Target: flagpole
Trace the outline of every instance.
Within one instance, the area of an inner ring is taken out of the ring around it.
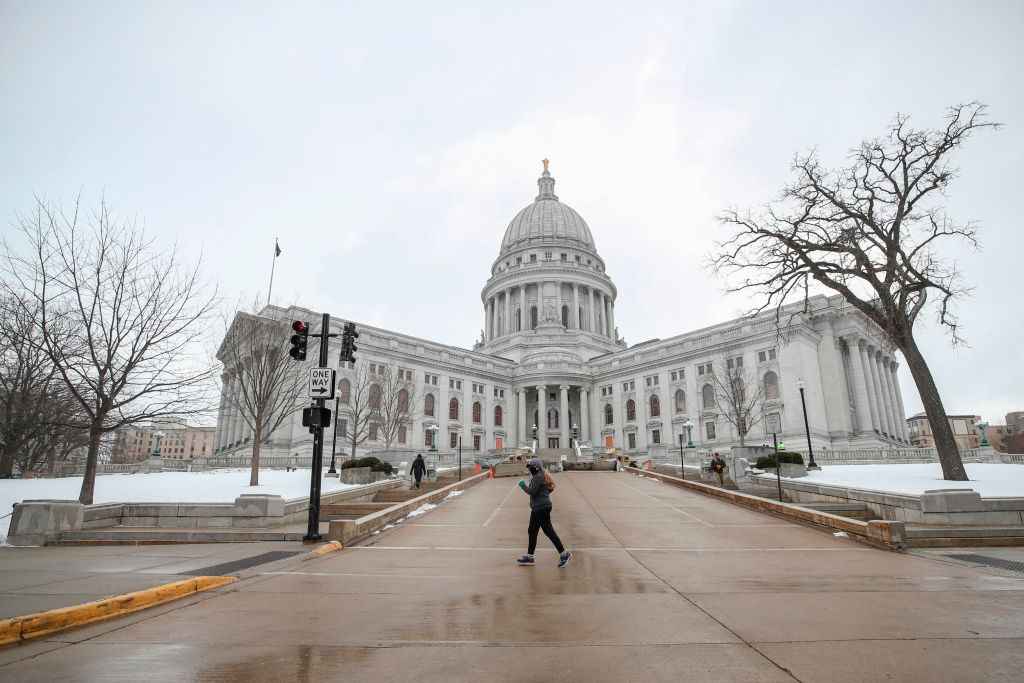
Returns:
[[[274,255],[272,261],[272,267],[270,279],[270,283],[268,289],[267,307],[270,303],[273,283],[274,274],[274,270],[276,265],[276,260],[279,253],[278,238],[275,238],[275,244]]]

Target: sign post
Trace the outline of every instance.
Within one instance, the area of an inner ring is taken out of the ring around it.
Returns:
[[[323,313],[320,335],[319,367],[311,368],[308,390],[308,395],[316,400],[313,409],[319,417],[310,422],[309,428],[314,437],[307,534],[303,537],[304,541],[321,541],[319,530],[319,513],[321,493],[323,444],[323,427],[329,425],[330,411],[324,407],[326,399],[333,399],[335,383],[334,378],[335,373],[334,369],[326,367],[327,363],[330,322],[330,314]]]
[[[781,424],[781,416],[777,413],[773,413],[766,416],[766,429],[773,434],[773,448],[777,475],[778,497],[780,502],[782,502],[781,474],[781,464],[779,461],[779,453],[777,435],[782,431]]]

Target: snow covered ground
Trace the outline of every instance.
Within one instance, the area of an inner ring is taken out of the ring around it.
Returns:
[[[796,481],[836,485],[876,491],[882,491],[917,495],[927,490],[962,488],[975,490],[983,497],[1024,497],[1024,465],[1006,464],[965,464],[970,481],[964,482],[947,481],[943,479],[940,464],[825,465],[822,470],[809,472],[807,476]]]
[[[248,487],[250,472],[248,468],[214,470],[199,472],[171,472],[96,476],[94,503],[122,502],[233,502],[238,495],[259,493],[276,494],[288,499],[308,496],[310,484],[310,471],[260,470],[261,486]],[[0,540],[6,537],[13,504],[27,499],[49,499],[78,500],[83,477],[68,477],[56,479],[0,479]],[[337,478],[323,478],[321,491],[327,493],[355,487],[340,483]]]

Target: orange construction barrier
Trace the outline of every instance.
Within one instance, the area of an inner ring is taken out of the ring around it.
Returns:
[[[653,462],[650,460],[648,460],[645,465],[645,469],[648,471],[653,471]]]
[[[475,473],[479,473],[480,471],[480,465],[478,461],[476,461],[475,464]]]
[[[489,478],[493,479],[494,478],[494,470],[492,466],[489,470]]]

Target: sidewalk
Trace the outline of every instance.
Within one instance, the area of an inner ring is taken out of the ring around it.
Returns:
[[[254,543],[149,545],[130,546],[0,547],[0,620],[83,603],[154,587],[188,578],[185,573],[274,551],[304,553],[313,550],[315,546],[294,542],[258,542]]]

